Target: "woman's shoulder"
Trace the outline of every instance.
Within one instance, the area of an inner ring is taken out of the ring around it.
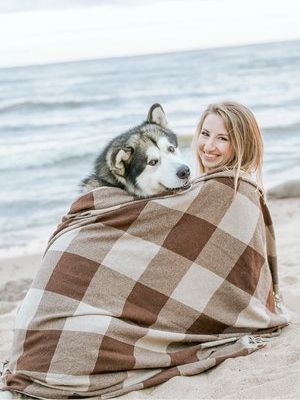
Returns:
[[[242,170],[240,170],[237,174],[235,170],[225,168],[227,169],[221,169],[215,170],[211,172],[207,172],[199,175],[193,179],[193,183],[202,182],[206,182],[212,186],[218,182],[224,184],[233,189],[235,188],[235,181],[242,187],[246,190],[252,190],[253,187],[263,193],[263,189],[252,175]]]
[[[211,193],[211,198],[223,196],[235,198],[238,200],[248,199],[256,205],[261,205],[261,202],[265,203],[265,197],[263,188],[259,186],[253,177],[241,170],[236,178],[235,171],[227,169],[222,169],[200,175],[193,180],[193,184],[203,184],[203,191]]]

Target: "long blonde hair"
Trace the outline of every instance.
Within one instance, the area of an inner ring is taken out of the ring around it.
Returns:
[[[205,118],[210,114],[215,114],[221,117],[224,123],[226,129],[229,135],[229,139],[233,150],[233,155],[224,168],[229,168],[234,170],[235,177],[234,182],[236,190],[241,170],[254,176],[257,184],[263,189],[262,180],[263,150],[263,144],[262,135],[254,114],[246,107],[238,102],[230,101],[210,104],[202,114],[192,141],[192,147],[196,157],[196,167],[198,173],[204,173],[204,167],[198,153],[197,143]]]

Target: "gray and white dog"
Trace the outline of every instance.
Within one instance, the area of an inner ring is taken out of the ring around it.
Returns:
[[[146,197],[159,194],[163,192],[177,190],[189,185],[190,169],[182,160],[178,146],[178,142],[175,133],[168,128],[166,116],[162,107],[160,104],[153,104],[150,108],[146,121],[111,140],[98,157],[95,162],[93,173],[81,182],[84,191],[88,191],[101,186],[109,186],[121,188],[134,195],[140,197]]]

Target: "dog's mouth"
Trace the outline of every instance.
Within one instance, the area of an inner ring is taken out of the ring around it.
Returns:
[[[164,189],[164,191],[171,192],[178,192],[189,189],[191,185],[191,184],[192,183],[188,182],[183,185],[178,187],[171,188],[166,186],[161,183],[160,184]]]

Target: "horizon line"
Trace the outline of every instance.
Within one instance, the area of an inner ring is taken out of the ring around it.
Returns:
[[[0,66],[0,70],[9,69],[27,68],[34,67],[44,67],[54,65],[68,64],[72,64],[84,62],[96,62],[102,60],[111,60],[120,59],[137,58],[151,56],[155,56],[171,54],[182,53],[194,52],[208,50],[215,50],[227,48],[249,47],[269,44],[270,45],[289,42],[300,42],[300,38],[295,38],[293,39],[270,40],[240,44],[236,44],[220,45],[205,47],[199,47],[190,49],[186,49],[166,51],[161,51],[146,53],[133,54],[117,56],[106,56],[102,57],[90,58],[82,58],[58,61],[43,62],[39,62],[30,64],[20,64],[4,66]]]

